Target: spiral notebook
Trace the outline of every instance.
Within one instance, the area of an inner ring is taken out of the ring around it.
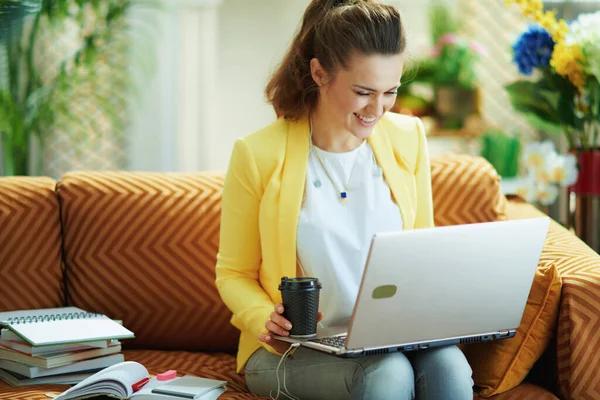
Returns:
[[[8,328],[28,343],[34,346],[44,346],[62,344],[91,342],[101,340],[116,340],[133,338],[135,334],[103,314],[91,313],[75,307],[12,311],[0,313],[0,326]]]

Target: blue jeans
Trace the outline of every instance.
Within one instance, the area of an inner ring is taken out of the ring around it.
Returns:
[[[290,394],[301,399],[363,399],[384,400],[415,399],[473,400],[472,370],[462,352],[455,345],[414,352],[368,356],[357,358],[341,358],[317,351],[301,347],[285,361],[285,383]],[[277,383],[276,370],[281,357],[270,353],[264,349],[258,349],[247,362],[245,377],[249,390],[254,394],[267,397],[270,395],[277,396]],[[281,365],[279,375],[282,393],[284,371]],[[282,394],[279,399],[287,399]]]

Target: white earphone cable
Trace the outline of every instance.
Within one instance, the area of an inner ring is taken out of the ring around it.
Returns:
[[[273,391],[272,389],[269,395],[271,400],[278,400],[280,395],[282,395],[292,400],[300,400],[300,399],[292,395],[287,388],[286,384],[286,380],[285,362],[290,355],[292,350],[300,346],[300,343],[293,343],[290,347],[282,356],[277,366],[276,371],[277,384],[276,397],[273,397]],[[281,391],[281,385],[279,375],[279,369],[283,363],[283,382],[284,392]]]

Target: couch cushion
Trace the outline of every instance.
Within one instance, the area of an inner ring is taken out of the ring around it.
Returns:
[[[434,205],[434,218],[436,226],[464,224],[502,220],[506,220],[506,199],[500,189],[500,177],[490,163],[483,158],[466,155],[444,154],[431,159],[433,201]]]
[[[223,180],[222,174],[197,173],[190,174],[104,172],[90,173],[78,172],[66,174],[58,184],[57,190],[63,206],[65,260],[68,273],[68,292],[70,304],[120,320],[137,335],[135,341],[124,341],[124,345],[140,348],[221,351],[234,351],[237,347],[238,332],[229,322],[231,314],[222,302],[216,289],[214,268],[219,241],[220,203]]]
[[[37,308],[61,307],[64,302],[62,287],[61,239],[60,210],[58,198],[55,192],[56,182],[49,178],[10,177],[0,179],[0,275],[2,280],[0,302],[0,311]]]
[[[519,385],[525,378],[535,363],[545,350],[555,330],[560,300],[561,286],[560,277],[553,263],[547,263],[540,261],[526,305],[521,323],[514,338],[464,346],[463,350],[473,370],[473,378],[481,396],[486,397],[505,392]]]

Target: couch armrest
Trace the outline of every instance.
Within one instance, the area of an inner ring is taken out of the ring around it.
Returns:
[[[492,165],[482,157],[477,157],[461,154],[444,154],[431,159],[431,171],[435,225],[439,226],[466,224],[506,220],[506,199],[500,188],[500,177]]]
[[[568,399],[583,399],[600,398],[600,256],[572,233],[552,220],[540,261],[554,262],[562,278],[562,292],[557,332],[557,362],[559,386],[561,396]],[[512,200],[508,202],[507,213],[509,219],[531,218],[545,215],[534,207],[520,200]]]

